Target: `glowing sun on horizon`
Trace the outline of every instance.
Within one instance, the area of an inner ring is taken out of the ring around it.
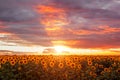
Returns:
[[[58,55],[59,54],[63,54],[64,53],[61,53],[65,51],[69,49],[65,46],[54,46],[54,48]]]

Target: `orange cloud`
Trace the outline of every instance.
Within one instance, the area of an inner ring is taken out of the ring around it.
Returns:
[[[95,49],[93,48],[100,49],[104,49],[112,47],[110,46],[109,46],[101,44],[101,46],[99,43],[99,46],[96,42],[94,43],[93,41],[93,44],[90,44],[89,41],[84,40],[86,41],[82,40],[55,40],[57,41],[53,41],[51,42],[55,45],[63,45],[68,46],[72,48],[91,48]],[[91,42],[91,41],[90,40],[90,42]]]
[[[39,11],[40,15],[42,13],[44,16],[42,20],[39,22],[44,25],[45,30],[48,36],[49,37],[58,35],[62,35],[61,31],[62,33],[62,26],[68,25],[68,20],[67,22],[65,11],[63,9],[54,7],[52,6],[48,6],[38,5],[36,8],[38,13]]]
[[[120,28],[118,28],[107,26],[100,26],[96,27],[96,30],[94,30],[90,31],[92,30],[84,30],[80,29],[78,30],[68,29],[68,31],[75,35],[85,35],[98,34],[105,34],[109,33],[120,32]]]
[[[39,11],[40,15],[42,13],[44,15],[43,20],[40,21],[40,23],[41,23],[47,27],[51,27],[58,26],[59,27],[67,24],[67,21],[65,17],[65,11],[63,9],[50,6],[48,6],[38,5],[36,8],[38,13]]]
[[[38,12],[43,13],[53,13],[64,12],[64,10],[50,6],[38,5],[36,9],[37,9]]]
[[[103,33],[102,31],[103,34],[108,33],[116,32],[120,32],[120,28],[118,28],[107,26],[99,26],[100,29],[103,29]]]
[[[69,16],[71,15],[68,15],[65,9],[53,6],[38,5],[37,7],[36,5],[36,9],[38,13],[42,14],[42,20],[41,18],[40,22],[44,27],[46,33],[48,37],[48,38],[54,47],[54,45],[62,45],[69,46],[75,48],[106,48],[117,47],[118,44],[115,44],[118,42],[113,42],[117,40],[116,37],[116,35],[114,39],[109,36],[110,33],[120,32],[120,28],[116,27],[111,27],[106,24],[102,26],[97,26],[95,27],[96,23],[94,26],[94,23],[92,28],[92,25],[88,25],[85,23],[88,27],[82,28],[84,25],[84,23],[79,24],[73,22],[75,21],[76,22],[77,20],[76,18],[74,19],[68,17]],[[74,24],[78,24],[77,26],[79,26],[79,27],[74,26]],[[70,22],[69,23],[70,19],[74,20]],[[69,26],[69,28],[66,28],[66,26]],[[108,36],[109,38],[109,39],[105,37]],[[81,24],[83,26],[80,26]],[[111,43],[112,41],[113,43]],[[69,21],[68,20],[69,18]],[[106,34],[108,35],[105,35]]]
[[[78,42],[79,44],[80,45],[84,44],[84,41],[81,40],[77,41],[79,40],[55,40],[57,41],[53,41],[51,42],[55,45],[65,45],[71,47],[77,47]]]
[[[55,28],[54,27],[54,26],[57,27],[55,26],[59,27],[62,26],[67,25],[67,22],[63,20],[59,19],[51,19],[53,18],[48,16],[46,20],[45,18],[42,22],[41,20],[42,24],[43,24],[47,27]],[[59,18],[60,18],[60,17],[59,16]]]

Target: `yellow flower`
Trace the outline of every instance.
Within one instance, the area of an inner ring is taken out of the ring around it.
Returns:
[[[23,60],[19,60],[18,62],[20,65],[23,64],[27,64],[28,63],[27,59],[21,59]]]
[[[76,67],[75,63],[71,63],[70,66],[71,68],[75,68]]]
[[[70,66],[70,61],[66,61],[66,65],[69,66]]]
[[[91,77],[92,75],[95,79],[97,75],[95,72],[90,71],[89,75],[90,74]]]
[[[2,59],[1,63],[4,64],[6,63],[6,60],[4,59]]]
[[[110,69],[108,68],[104,68],[104,72],[110,72]]]
[[[47,69],[47,65],[46,62],[43,66],[44,69]]]
[[[67,73],[64,73],[63,76],[65,78],[69,77],[68,76]]]
[[[39,62],[39,60],[37,60],[36,59],[35,64],[38,64]]]
[[[78,57],[74,57],[74,60],[77,61],[80,59]]]
[[[41,61],[41,64],[44,65],[46,64],[45,61]]]
[[[95,72],[90,71],[89,75],[90,74],[91,77],[94,73]]]
[[[16,63],[16,61],[15,60],[11,60],[10,63],[13,67]]]
[[[54,62],[50,62],[50,67],[54,67]]]
[[[97,76],[96,72],[95,74],[94,72],[93,77],[96,78]]]
[[[59,63],[58,67],[61,68],[63,68],[64,64],[63,63]]]
[[[88,61],[88,65],[91,66],[92,65],[92,61]]]
[[[91,66],[91,70],[94,70],[92,71],[96,70],[96,67],[95,66]]]
[[[95,63],[95,67],[98,67],[99,66],[98,63]]]
[[[82,68],[81,64],[78,64],[77,67],[79,70]]]

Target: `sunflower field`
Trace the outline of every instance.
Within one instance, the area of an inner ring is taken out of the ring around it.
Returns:
[[[1,55],[0,58],[0,80],[120,80],[120,57],[118,56],[88,56],[70,55],[18,55]]]

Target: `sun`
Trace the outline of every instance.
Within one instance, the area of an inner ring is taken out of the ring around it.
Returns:
[[[66,48],[68,47],[62,46],[54,46],[54,48],[57,53],[57,54],[61,54],[68,49]]]
[[[63,52],[64,48],[64,46],[54,46],[54,49],[57,50],[55,51],[59,53]]]

